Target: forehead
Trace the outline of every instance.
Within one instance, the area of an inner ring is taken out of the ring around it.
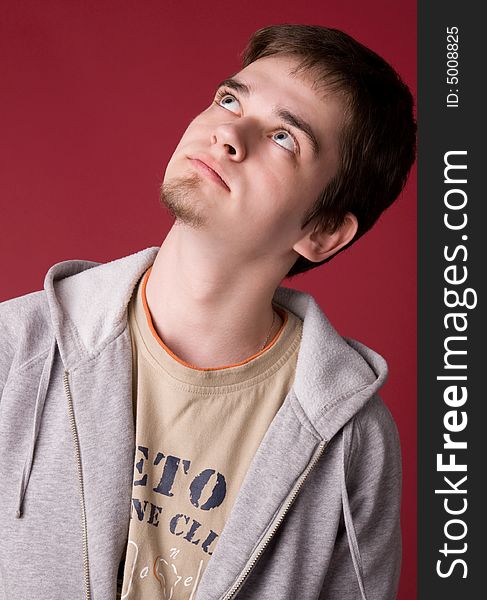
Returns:
[[[316,79],[310,71],[295,71],[301,62],[295,57],[279,55],[258,59],[231,77],[233,81],[244,84],[241,91],[263,108],[274,109],[279,108],[289,111],[310,125],[320,144],[326,150],[337,146],[345,114],[345,103],[342,97],[336,93],[328,92],[325,87],[316,85]]]
[[[254,79],[262,84],[270,80],[274,83],[280,82],[283,86],[291,89],[296,86],[306,87],[310,92],[317,93],[314,89],[314,77],[310,72],[302,69],[298,70],[301,61],[297,58],[293,56],[283,55],[273,55],[261,58],[251,63],[237,73],[234,77]],[[317,99],[319,94],[316,94]]]
[[[300,62],[294,57],[280,56],[266,56],[255,61],[234,75],[233,79],[245,82],[250,91],[255,94],[275,96],[276,100],[285,100],[301,102],[308,104],[318,104],[322,102],[322,96],[315,87],[312,76],[306,72],[294,73]]]

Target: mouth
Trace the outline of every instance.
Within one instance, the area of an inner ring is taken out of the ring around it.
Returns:
[[[194,157],[188,157],[192,164],[198,171],[211,180],[223,187],[226,191],[230,191],[229,187],[225,181],[216,170],[208,165],[204,160]]]

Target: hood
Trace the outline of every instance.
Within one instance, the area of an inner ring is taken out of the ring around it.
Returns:
[[[381,356],[357,341],[343,337],[337,333],[311,295],[290,288],[278,287],[273,300],[303,319],[303,331],[293,387],[306,415],[321,437],[328,440],[352,417],[383,384],[387,376],[387,364]],[[69,370],[98,354],[125,329],[127,320],[127,306],[138,281],[155,260],[159,247],[151,247],[128,256],[106,263],[75,260],[63,261],[52,266],[46,274],[44,286],[48,301],[57,346],[65,369]]]
[[[65,370],[69,371],[97,355],[126,328],[127,320],[127,306],[139,280],[155,260],[159,247],[150,247],[130,255],[104,264],[82,260],[68,260],[53,265],[46,274],[44,284],[54,333],[38,387],[31,443],[22,474],[19,488],[17,517],[21,516],[23,499],[28,483],[43,409],[55,356],[58,349]],[[311,295],[290,288],[278,287],[273,300],[302,319],[303,329],[293,387],[296,396],[311,427],[326,443],[356,414],[384,383],[387,375],[387,364],[381,356],[357,341],[339,336]],[[342,493],[344,516],[354,565],[364,598],[359,552],[348,501],[344,471],[345,456],[342,437]]]

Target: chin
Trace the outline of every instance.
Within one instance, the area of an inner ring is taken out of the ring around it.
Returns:
[[[198,208],[198,203],[195,202],[201,181],[200,177],[197,173],[192,173],[187,175],[173,178],[165,178],[160,190],[160,202],[176,220],[176,222],[185,224],[194,227],[202,227],[206,222],[206,218]]]

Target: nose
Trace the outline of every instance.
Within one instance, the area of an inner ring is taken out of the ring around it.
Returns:
[[[243,160],[247,154],[247,150],[243,132],[234,123],[222,123],[214,128],[211,137],[211,144],[218,148],[221,151],[231,160],[235,162],[239,162]]]

